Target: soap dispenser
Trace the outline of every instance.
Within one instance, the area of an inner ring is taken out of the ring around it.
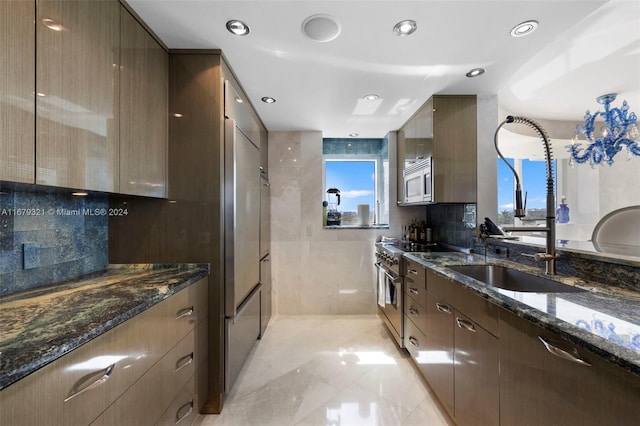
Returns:
[[[561,199],[561,202],[559,206],[556,210],[556,222],[559,223],[563,223],[561,224],[568,223],[570,220],[569,212],[569,208],[566,202],[566,198],[564,195]]]

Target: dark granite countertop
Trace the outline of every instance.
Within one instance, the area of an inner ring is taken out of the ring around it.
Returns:
[[[0,390],[107,331],[208,275],[207,265],[139,265],[110,265],[106,270],[71,281],[13,294],[0,298]]]
[[[459,253],[408,253],[404,256],[421,264],[452,281],[457,281],[483,298],[508,311],[528,320],[569,340],[578,347],[582,347],[621,367],[634,374],[640,376],[640,293],[592,281],[587,281],[573,277],[559,276],[547,277],[569,285],[580,287],[589,291],[570,293],[536,293],[509,291],[490,286],[448,268],[448,266],[470,264],[499,264],[545,277],[541,268],[532,268],[509,261]]]

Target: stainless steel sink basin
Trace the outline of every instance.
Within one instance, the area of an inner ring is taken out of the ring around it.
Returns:
[[[549,279],[524,272],[499,265],[459,265],[457,266],[449,266],[450,269],[485,283],[490,286],[496,287],[507,290],[522,292],[555,293],[562,292],[582,292],[587,290],[571,286]]]

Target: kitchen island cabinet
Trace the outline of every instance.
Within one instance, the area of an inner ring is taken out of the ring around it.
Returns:
[[[0,0],[0,96],[3,100],[0,104],[0,181],[9,181],[34,184],[35,132],[34,124],[35,96],[35,33],[33,19],[35,12],[35,1]]]
[[[120,4],[116,1],[82,1],[38,0],[36,27],[36,93],[36,184],[117,193],[119,186],[119,124]]]
[[[527,320],[506,311],[500,311],[500,318],[500,419],[502,425],[534,426],[546,424],[569,425],[626,425],[637,424],[640,420],[640,382],[638,378],[585,349],[579,348],[556,333],[543,329]]]

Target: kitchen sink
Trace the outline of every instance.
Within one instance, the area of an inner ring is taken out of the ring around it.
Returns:
[[[459,265],[447,267],[452,270],[485,283],[490,286],[512,291],[525,292],[549,293],[570,292],[583,292],[587,290],[565,284],[543,277],[538,276],[525,272],[499,265]]]

